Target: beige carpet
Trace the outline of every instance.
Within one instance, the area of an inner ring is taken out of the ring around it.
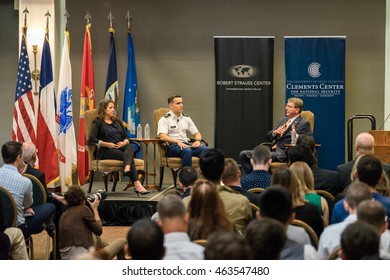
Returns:
[[[41,233],[33,235],[34,257],[35,260],[46,260],[48,259],[47,250],[47,234],[45,231]],[[103,227],[103,231],[102,238],[107,241],[111,242],[121,237],[126,238],[129,227],[127,226],[105,226]],[[52,243],[50,238],[50,248],[49,253],[52,249]]]

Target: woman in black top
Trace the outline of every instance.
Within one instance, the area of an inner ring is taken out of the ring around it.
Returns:
[[[114,159],[124,161],[124,176],[128,176],[134,185],[135,187],[134,192],[137,194],[145,195],[151,192],[146,190],[138,179],[133,157],[134,153],[133,147],[128,136],[127,135],[126,130],[121,121],[116,117],[115,113],[114,102],[111,100],[100,100],[98,107],[98,115],[93,122],[91,133],[88,140],[88,145],[97,145],[97,159]]]

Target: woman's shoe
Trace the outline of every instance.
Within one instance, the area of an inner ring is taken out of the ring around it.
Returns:
[[[135,188],[134,187],[134,191],[137,195],[139,198],[139,194],[144,195],[146,195],[150,193],[150,191],[148,190],[143,191],[139,191]]]

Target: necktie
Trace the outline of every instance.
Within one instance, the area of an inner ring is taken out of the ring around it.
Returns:
[[[272,145],[272,149],[276,149],[276,144],[280,139],[283,135],[285,131],[286,131],[289,126],[291,122],[291,121],[289,118],[286,123],[282,126],[282,128],[281,132],[280,132],[278,137],[275,139],[277,139],[276,141],[274,140],[275,141],[273,147]]]

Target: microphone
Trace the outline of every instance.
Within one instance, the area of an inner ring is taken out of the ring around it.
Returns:
[[[386,122],[389,118],[390,117],[390,113],[389,113],[383,123],[380,127],[379,130],[382,130]]]

